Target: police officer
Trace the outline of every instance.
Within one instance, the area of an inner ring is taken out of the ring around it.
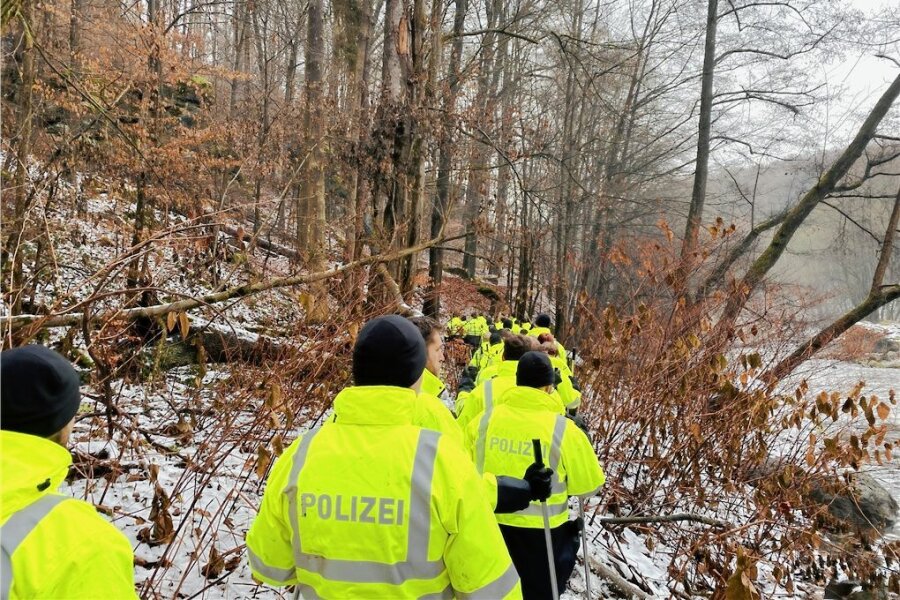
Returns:
[[[464,430],[472,420],[476,419],[478,415],[500,401],[504,393],[516,385],[516,375],[519,359],[526,353],[535,349],[537,345],[535,339],[525,335],[513,336],[504,338],[503,360],[499,364],[495,364],[479,372],[475,387],[469,391],[465,391],[462,387],[456,401],[457,419]],[[550,395],[557,401],[560,414],[564,414],[566,406],[559,392],[553,390]]]
[[[419,330],[426,342],[427,359],[422,379],[422,388],[417,398],[417,405],[412,423],[423,428],[435,430],[457,441],[461,447],[464,443],[462,428],[444,403],[426,388],[430,376],[443,386],[442,382],[433,375],[435,371],[439,372],[443,357],[443,343],[440,337],[437,322],[425,316],[409,319]],[[522,479],[509,476],[498,477],[491,473],[482,473],[488,499],[495,512],[512,512],[527,507],[532,500],[546,499],[550,495],[552,470],[546,468],[541,470],[537,465],[530,465]]]
[[[57,489],[67,475],[73,460],[66,447],[80,403],[79,378],[73,367],[59,354],[42,346],[31,345],[0,352],[0,374],[2,402],[0,409],[0,439],[2,443],[0,478],[0,496],[2,500],[0,595],[4,600],[22,598],[111,599],[135,598],[133,555],[129,540],[87,503],[58,493]]]
[[[442,373],[444,356],[443,341],[438,323],[429,317],[415,317],[410,320],[419,330],[426,344],[426,361],[422,384],[422,392],[446,401],[448,395],[445,383],[440,378]]]
[[[385,316],[370,321],[361,329],[353,350],[353,386],[340,392],[334,401],[335,421],[299,437],[273,466],[259,512],[246,538],[253,576],[273,585],[297,585],[303,597],[320,598],[381,597],[402,598],[438,597],[515,598],[521,595],[520,585],[487,500],[481,479],[461,447],[448,437],[412,424],[426,359],[425,342],[416,327],[402,316]]]
[[[540,439],[545,459],[553,470],[553,493],[547,501],[550,517],[551,535],[558,589],[563,590],[574,567],[578,544],[578,534],[583,523],[568,520],[568,496],[593,496],[605,482],[605,476],[587,436],[570,420],[559,414],[558,403],[548,392],[553,389],[554,371],[547,354],[539,352],[528,352],[518,361],[515,386],[504,394],[501,402],[488,409],[469,425],[466,431],[466,444],[479,470],[492,472],[499,475],[519,472],[533,461],[532,439]],[[514,513],[497,515],[505,541],[522,580],[523,595],[527,599],[545,599],[551,596],[550,574],[547,562],[541,505],[533,502],[529,507]]]
[[[564,361],[568,362],[568,354],[566,348],[554,337],[551,329],[552,325],[551,317],[545,313],[541,313],[535,318],[534,325],[527,333],[531,336],[538,338],[542,338],[549,339],[557,348],[559,357]]]

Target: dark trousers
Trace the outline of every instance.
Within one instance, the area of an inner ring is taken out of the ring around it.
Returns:
[[[479,348],[482,342],[482,336],[478,335],[466,335],[463,339],[466,344],[476,349]]]
[[[543,529],[524,528],[500,525],[500,529],[513,562],[519,574],[524,600],[545,600],[552,599],[552,592],[545,539]],[[553,548],[557,586],[561,594],[566,588],[567,582],[575,567],[577,551],[580,545],[579,526],[578,521],[569,521],[564,524],[551,530],[551,540]]]

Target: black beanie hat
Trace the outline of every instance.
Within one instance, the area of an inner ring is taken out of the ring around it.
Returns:
[[[360,386],[384,385],[388,386],[409,387],[417,381],[424,372],[427,357],[425,341],[417,327],[403,316],[389,315],[376,318],[368,322],[360,331],[353,349],[353,376],[355,385]]]
[[[0,356],[0,426],[4,430],[48,437],[62,430],[77,412],[80,405],[80,382],[78,374],[69,362],[58,353],[40,345],[29,345],[4,351]]]
[[[535,319],[534,324],[538,327],[550,327],[552,322],[550,316],[545,313],[540,313]]]
[[[546,353],[535,351],[529,351],[519,358],[516,375],[516,385],[519,386],[538,388],[554,384],[555,380],[555,372],[548,355]]]

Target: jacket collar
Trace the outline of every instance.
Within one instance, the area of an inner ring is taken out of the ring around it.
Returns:
[[[416,392],[412,389],[389,386],[354,386],[342,390],[336,397],[334,401],[335,422],[339,424],[376,425],[395,425],[412,424],[417,400]]]
[[[423,373],[422,393],[427,393],[439,397],[446,387],[442,380],[427,369],[425,369]]]
[[[498,366],[496,376],[499,377],[508,377],[510,376],[515,377],[518,365],[518,361],[507,360],[503,360]]]
[[[560,399],[549,394],[539,389],[528,387],[516,386],[511,388],[502,395],[502,403],[516,409],[543,411],[550,411],[558,414],[562,414],[566,411]]]

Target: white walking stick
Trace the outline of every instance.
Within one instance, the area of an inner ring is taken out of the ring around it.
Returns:
[[[541,501],[541,506],[543,518],[545,542],[546,543],[548,563],[553,600],[559,600],[555,563],[552,544],[548,507],[546,501]],[[535,461],[539,466],[543,467],[541,445],[539,439],[533,439],[533,445]]]
[[[589,557],[587,543],[586,523],[584,505],[584,498],[578,497],[579,513],[582,520],[582,527],[581,532],[583,557],[585,576],[585,591],[587,600],[592,600],[590,577],[590,572]]]

